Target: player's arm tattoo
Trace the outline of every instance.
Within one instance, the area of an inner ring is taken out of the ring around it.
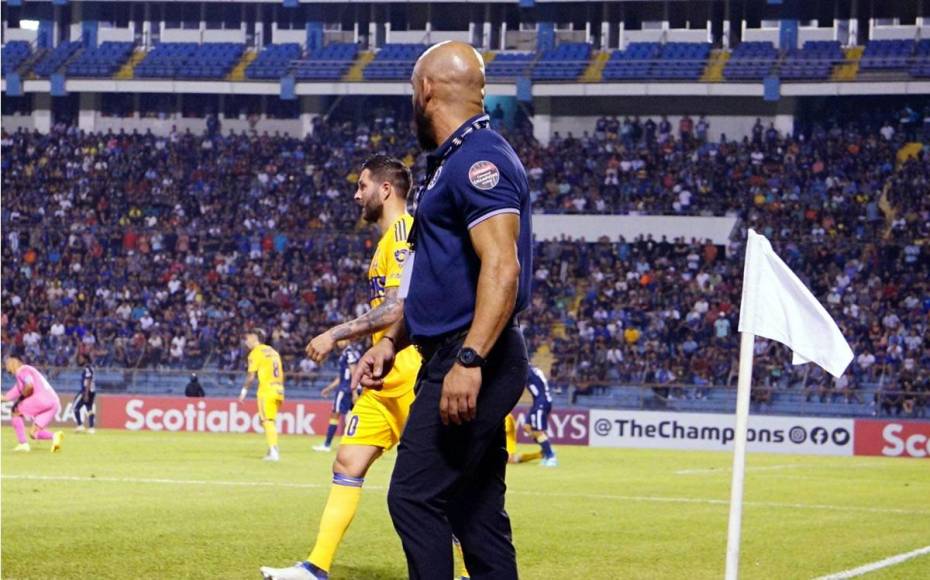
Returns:
[[[371,333],[387,328],[401,318],[403,314],[403,300],[399,296],[398,288],[386,288],[383,302],[376,307],[357,318],[333,328],[330,332],[333,339],[338,340],[361,337]]]

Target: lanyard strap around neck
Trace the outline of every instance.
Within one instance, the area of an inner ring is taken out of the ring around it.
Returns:
[[[490,127],[490,117],[486,114],[481,116],[471,123],[462,133],[453,137],[448,148],[439,157],[431,159],[428,163],[426,175],[419,185],[414,198],[415,209],[414,210],[414,222],[408,237],[408,242],[412,251],[415,250],[415,246],[419,209],[422,196],[428,188],[429,183],[441,168],[445,161],[456,151],[461,147],[467,137],[476,131]]]

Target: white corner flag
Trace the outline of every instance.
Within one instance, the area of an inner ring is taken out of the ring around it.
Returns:
[[[815,362],[835,377],[840,377],[855,356],[837,325],[826,310],[784,262],[779,258],[766,238],[749,228],[745,256],[739,327],[741,337],[739,363],[733,466],[725,580],[738,579],[742,505],[754,341],[756,335],[782,343],[793,351],[793,365]]]
[[[826,310],[791,270],[774,251],[769,241],[763,236],[750,229],[746,249],[739,327],[739,331],[770,339],[788,346],[793,352],[793,365],[815,362],[835,377],[840,377],[853,358],[853,352],[835,322]]]

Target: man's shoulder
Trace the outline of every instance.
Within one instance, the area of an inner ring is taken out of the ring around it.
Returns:
[[[495,131],[491,130],[482,130],[467,138],[464,143],[460,155],[453,156],[451,169],[459,171],[468,171],[475,165],[483,161],[493,163],[502,171],[525,171],[514,149],[504,137]]]

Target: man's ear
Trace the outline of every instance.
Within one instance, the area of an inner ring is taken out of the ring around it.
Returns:
[[[380,191],[382,200],[382,202],[386,201],[390,197],[393,192],[393,186],[389,182],[385,181],[381,185]]]

